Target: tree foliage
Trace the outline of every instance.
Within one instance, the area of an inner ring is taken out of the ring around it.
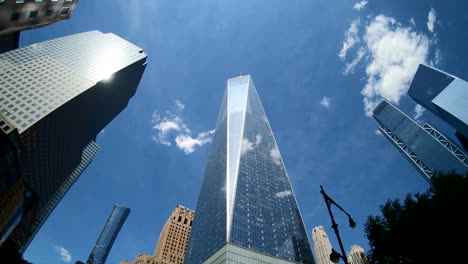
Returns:
[[[468,263],[468,259],[463,256],[467,248],[468,230],[468,177],[452,173],[445,175],[437,175],[433,177],[433,187],[423,194],[408,194],[402,202],[398,199],[390,200],[380,208],[381,215],[369,216],[365,225],[365,230],[369,243],[370,249],[368,253],[370,262],[378,264],[409,263]]]

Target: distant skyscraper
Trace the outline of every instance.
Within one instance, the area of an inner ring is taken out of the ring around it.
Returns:
[[[408,93],[416,102],[436,115],[446,122],[463,135],[465,139],[468,138],[468,83],[465,81],[454,76],[429,66],[420,64],[409,89]]]
[[[160,234],[158,243],[153,257],[147,254],[140,254],[133,262],[133,264],[163,264],[169,263],[176,264],[183,264],[191,229],[192,223],[194,216],[194,211],[184,207],[185,206],[178,205],[171,214],[163,228]],[[120,262],[120,264],[132,264],[131,262],[125,260]]]
[[[348,260],[349,264],[368,264],[368,262],[364,249],[358,245],[352,245],[348,256]]]
[[[227,87],[217,121],[216,131],[206,167],[186,256],[185,263],[190,264],[232,262],[241,263],[289,263],[293,262],[306,263],[314,263],[310,245],[288,176],[270,126],[251,78],[247,75],[228,80]]]
[[[115,240],[119,233],[130,212],[130,209],[126,207],[118,205],[115,205],[112,212],[107,221],[86,263],[87,264],[104,264],[111,249]]]
[[[455,144],[449,139],[429,124],[420,125],[386,100],[382,100],[373,110],[373,116],[380,124],[380,131],[417,169],[429,183],[431,178],[435,172],[450,172],[453,170],[463,174],[468,173],[468,156]]]
[[[314,245],[315,253],[317,264],[330,264],[334,263],[330,260],[330,255],[332,251],[332,247],[329,239],[323,227],[324,226],[316,226],[312,231],[312,237]]]
[[[97,135],[107,124],[127,106],[129,100],[135,93],[145,68],[147,55],[138,47],[110,33],[104,34],[98,31],[91,31],[34,44],[27,47],[0,54],[0,142],[7,142],[0,147],[0,164],[7,164],[7,170],[0,170],[0,199],[20,179],[25,184],[17,190],[24,194],[24,199],[8,203],[20,212],[13,210],[0,212],[0,219],[8,219],[6,223],[14,223],[16,227],[10,236],[23,252],[45,220],[73,183],[90,162],[99,149],[94,142]],[[20,215],[21,222],[14,221]],[[5,232],[6,224],[0,231]]]
[[[0,0],[0,36],[17,31],[40,27],[64,20],[69,19],[78,1],[79,0],[34,0],[36,1],[28,0]]]

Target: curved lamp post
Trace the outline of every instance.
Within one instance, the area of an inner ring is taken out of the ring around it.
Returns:
[[[321,190],[322,191],[320,191],[323,196],[328,209],[329,214],[331,218],[332,224],[332,228],[333,228],[340,246],[341,250],[341,254],[337,252],[333,249],[330,255],[330,260],[335,263],[338,263],[340,258],[344,261],[345,264],[349,264],[347,260],[345,251],[339,234],[338,225],[335,221],[331,209],[331,205],[333,204],[334,205],[347,215],[349,219],[349,225],[352,229],[356,227],[356,223],[352,218],[349,213],[348,213],[339,205],[331,198],[326,194],[322,186],[320,186]]]

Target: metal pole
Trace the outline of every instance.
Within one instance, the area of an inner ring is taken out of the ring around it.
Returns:
[[[332,222],[332,228],[333,228],[339,243],[341,251],[341,256],[345,264],[349,264],[347,260],[345,251],[339,234],[338,226],[335,221],[331,210],[329,198],[321,186],[321,192],[325,200],[329,214],[331,218]]]

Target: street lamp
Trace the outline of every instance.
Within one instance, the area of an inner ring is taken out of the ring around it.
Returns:
[[[337,252],[333,249],[330,255],[330,260],[335,263],[338,263],[340,258],[345,262],[343,263],[348,264],[345,251],[339,234],[338,226],[335,221],[331,209],[331,204],[335,205],[338,208],[348,216],[349,220],[349,225],[352,229],[356,227],[356,223],[352,218],[349,213],[348,213],[330,197],[326,194],[322,186],[320,186],[321,190],[322,191],[320,191],[323,196],[328,209],[329,214],[331,218],[332,224],[332,228],[333,228],[340,246],[341,250],[341,254]]]

